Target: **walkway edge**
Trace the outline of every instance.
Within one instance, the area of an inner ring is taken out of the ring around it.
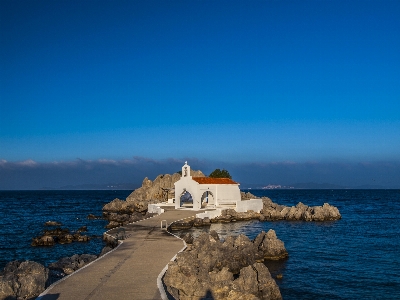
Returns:
[[[89,266],[93,264],[104,257],[118,249],[123,243],[123,241],[119,241],[118,246],[103,255],[98,257],[97,259],[93,261],[81,268],[68,275],[57,281],[52,284],[37,297],[36,300],[42,300],[43,296],[47,295],[51,289],[55,287],[58,284],[82,270]],[[134,222],[127,224],[127,225],[136,223],[152,218],[157,216],[153,216],[148,218]],[[111,235],[107,233],[116,228],[112,228],[108,230],[103,233],[105,234],[113,238],[115,238]]]
[[[164,288],[163,282],[162,279],[166,272],[168,268],[168,263],[162,270],[158,276],[157,279],[157,285],[161,295],[162,300],[168,300],[168,297]],[[187,244],[186,243],[183,239],[172,233],[167,230],[168,233],[173,236],[183,241],[184,245],[184,247],[178,251],[170,261],[174,261],[179,253],[183,251],[187,248]],[[177,220],[171,223],[171,224],[175,222],[181,221],[187,218],[186,218],[178,220]],[[190,218],[192,217],[187,217]]]

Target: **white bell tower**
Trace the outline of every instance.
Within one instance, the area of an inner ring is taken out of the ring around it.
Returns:
[[[191,178],[190,179],[193,177],[190,175],[190,167],[187,163],[187,161],[185,161],[185,163],[183,167],[182,168],[182,175],[181,177]]]

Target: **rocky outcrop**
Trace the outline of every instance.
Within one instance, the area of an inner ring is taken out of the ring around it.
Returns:
[[[85,226],[79,229],[75,232],[70,232],[69,228],[62,228],[58,227],[54,229],[44,230],[41,235],[32,239],[31,246],[52,246],[57,243],[60,244],[68,244],[74,242],[87,242],[90,240],[89,236],[80,234],[88,229]]]
[[[105,228],[113,228],[144,219],[153,215],[147,214],[148,204],[158,203],[174,197],[174,191],[173,193],[174,183],[176,182],[181,178],[180,174],[176,173],[172,175],[169,174],[159,175],[153,182],[146,177],[143,181],[142,186],[134,191],[127,197],[126,201],[117,198],[107,204],[103,208],[103,218],[107,219],[110,223]],[[204,177],[205,175],[200,171],[191,170],[191,176],[198,177]]]
[[[263,201],[263,209],[261,213],[265,220],[288,220],[295,221],[293,220],[316,221],[331,221],[341,219],[341,215],[338,209],[334,206],[332,206],[325,202],[322,206],[307,206],[300,202],[295,206],[290,207],[276,204],[270,199],[264,196]]]
[[[197,218],[193,220],[193,219],[182,220],[171,225],[169,229],[173,231],[176,230],[189,229],[192,227],[208,226],[212,223],[226,223],[240,221],[256,220],[265,221],[287,220],[290,221],[331,221],[341,219],[341,215],[338,209],[334,206],[325,203],[321,206],[307,206],[300,202],[295,206],[290,207],[274,203],[270,198],[263,197],[263,208],[260,213],[250,210],[246,212],[237,212],[233,209],[222,210],[221,215],[211,219],[206,218],[202,219]],[[254,196],[250,194],[251,199],[254,199]]]
[[[262,232],[252,241],[242,234],[237,237],[228,236],[222,243],[215,231],[200,235],[185,251],[178,254],[176,260],[169,263],[164,281],[170,294],[176,299],[282,299],[279,289],[265,265],[261,263],[265,259],[280,259],[286,257],[287,253],[282,241],[278,240],[274,231],[270,229],[268,233]],[[186,235],[186,240],[191,241],[190,237]]]
[[[22,262],[18,261],[14,261],[7,264],[4,269],[0,274],[0,299],[31,299],[36,297],[45,290],[48,279],[49,270],[39,263],[31,261],[26,261]]]
[[[242,192],[241,190],[241,199],[244,200],[256,199],[260,197],[258,197],[254,195],[249,192],[245,193],[247,192]]]
[[[127,202],[136,202],[145,201],[143,202],[155,201],[155,203],[167,200],[167,198],[174,198],[174,192],[170,191],[167,196],[163,190],[164,189],[174,189],[174,183],[178,181],[181,177],[181,175],[177,173],[171,174],[173,175],[168,174],[162,175],[157,176],[153,182],[146,177],[143,181],[142,186],[131,193],[127,198]],[[191,170],[191,176],[196,177],[205,177],[205,175],[200,171]],[[147,210],[147,204],[146,207]]]

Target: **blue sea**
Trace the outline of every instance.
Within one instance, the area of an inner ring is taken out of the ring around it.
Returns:
[[[104,220],[88,220],[87,216],[91,214],[102,216],[102,206],[116,198],[124,199],[133,191],[109,191],[105,190],[99,191],[51,191],[0,191],[0,270],[4,267],[7,262],[14,260],[31,260],[39,262],[45,265],[58,260],[63,257],[86,253],[93,254],[99,254],[104,245],[101,236],[106,229],[104,227],[108,222]],[[45,227],[44,223],[49,220],[63,223],[61,227],[75,231],[82,226],[87,226],[89,232],[81,233],[93,237],[89,242],[85,243],[74,242],[70,244],[56,245],[48,247],[31,247],[32,238],[38,236]]]
[[[222,237],[228,234],[245,234],[252,239],[262,230],[274,229],[289,253],[289,258],[283,261],[266,263],[273,275],[282,274],[283,278],[277,281],[284,299],[400,299],[400,190],[249,190],[257,196],[267,196],[277,203],[291,206],[301,202],[308,205],[321,205],[326,202],[338,207],[342,215],[342,220],[327,222],[280,221],[270,222],[253,221],[224,224],[213,224],[211,229],[217,230]],[[39,234],[44,227],[43,223],[49,220],[61,221],[65,227],[75,230],[82,226],[88,226],[88,235],[101,236],[107,222],[103,220],[87,220],[87,214],[101,215],[102,206],[115,198],[125,199],[132,191],[0,191],[0,229],[0,269],[10,260],[34,260],[46,265],[65,256],[84,253],[98,254],[103,246],[101,238],[94,237],[89,243],[75,243],[50,247],[30,247],[31,239]]]

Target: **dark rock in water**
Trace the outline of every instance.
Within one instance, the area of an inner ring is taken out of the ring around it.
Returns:
[[[36,262],[30,261],[18,262],[20,261],[14,261],[7,264],[4,269],[0,274],[0,299],[30,299],[36,297],[45,290],[46,284],[48,277],[49,270],[42,265]]]
[[[66,257],[62,258],[56,262],[52,263],[48,266],[50,270],[54,270],[63,272],[64,274],[68,275],[81,268],[98,258],[97,257],[96,255],[85,254],[79,255],[77,254],[70,257]]]
[[[324,203],[323,206],[316,206],[310,207],[300,202],[295,206],[290,207],[276,204],[272,202],[272,200],[264,196],[263,201],[263,209],[261,213],[264,217],[265,220],[289,220],[293,221],[297,220],[312,221],[330,221],[337,220],[341,219],[341,215],[339,211],[336,207],[332,206],[327,203]]]
[[[61,235],[57,237],[57,242],[60,244],[68,244],[73,242],[74,240],[74,236],[72,234],[68,233],[68,234]]]
[[[278,260],[284,258],[288,256],[288,252],[286,250],[282,241],[278,239],[274,230],[270,229],[266,234],[263,230],[253,241],[253,243],[262,254],[265,259],[274,260]]]
[[[222,242],[215,231],[209,234],[204,233],[199,236],[187,250],[178,254],[176,260],[169,263],[164,281],[170,294],[177,299],[204,299],[211,297],[210,299],[281,299],[281,294],[267,267],[261,263],[264,259],[278,259],[284,257],[283,253],[287,253],[283,246],[283,242],[277,239],[274,231],[270,229],[269,233],[261,232],[253,242],[243,235],[236,237],[229,236]]]
[[[57,243],[62,244],[67,244],[71,243],[75,241],[80,242],[87,242],[91,238],[85,235],[81,235],[80,232],[87,231],[86,225],[77,230],[77,232],[72,234],[69,229],[65,228],[61,228],[59,227],[55,229],[51,230],[44,230],[43,235],[32,239],[31,246],[52,246]]]
[[[62,226],[62,223],[54,221],[48,221],[44,223],[44,226]]]
[[[81,242],[88,242],[90,239],[90,237],[86,235],[80,235],[79,233],[75,233],[77,234],[74,234],[74,241]]]
[[[32,239],[31,247],[32,246],[53,246],[55,243],[55,241],[53,237],[48,235],[44,235],[44,236],[37,237]]]
[[[76,231],[79,233],[83,232],[87,232],[88,231],[87,226],[83,226],[81,227]]]
[[[87,219],[91,220],[102,219],[104,218],[102,216],[98,216],[91,214],[90,213],[87,217]]]
[[[71,233],[69,232],[71,231],[67,228],[62,228],[58,227],[55,229],[49,230],[45,230],[43,231],[43,235],[54,236],[60,236]]]

